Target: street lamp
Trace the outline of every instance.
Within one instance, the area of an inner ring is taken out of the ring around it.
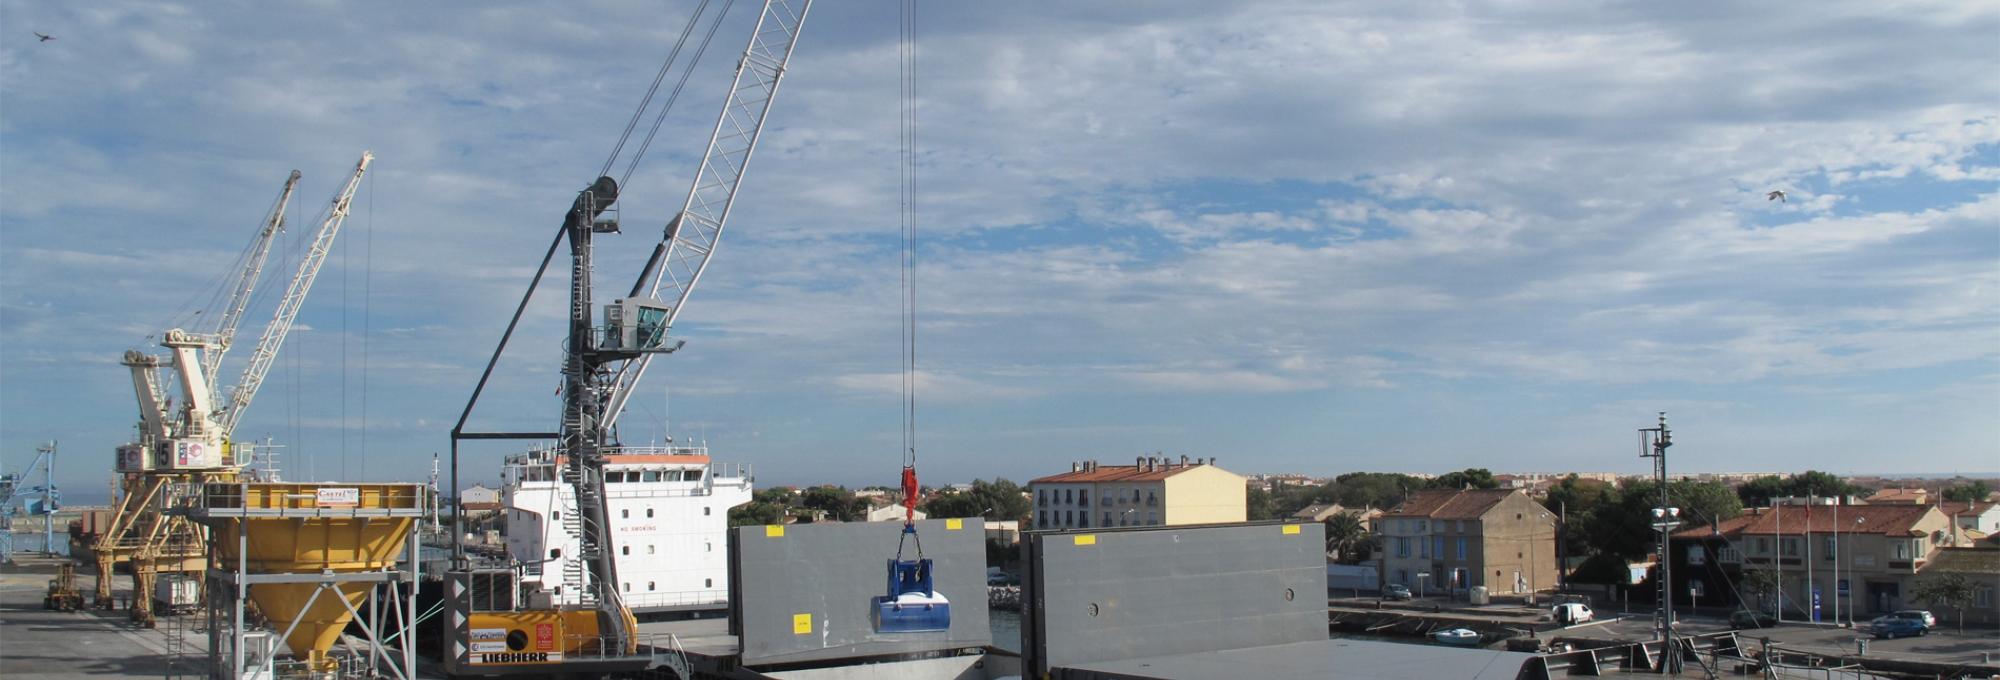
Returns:
[[[1417,574],[1416,579],[1418,583],[1418,598],[1420,599],[1424,597],[1424,581],[1430,578],[1431,574],[1428,572],[1421,572]]]

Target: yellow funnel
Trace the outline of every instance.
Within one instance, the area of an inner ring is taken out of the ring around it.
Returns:
[[[395,564],[415,520],[412,511],[424,509],[426,488],[419,484],[254,483],[209,486],[206,501],[212,517],[228,515],[212,533],[221,569],[236,569],[240,555],[250,573],[345,573],[382,570]],[[321,583],[279,584],[251,584],[248,595],[278,630],[292,629],[284,640],[292,652],[320,669],[332,663],[325,656],[353,615],[349,608],[362,606],[372,583],[325,584]]]

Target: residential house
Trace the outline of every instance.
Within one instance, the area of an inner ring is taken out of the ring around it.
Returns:
[[[1981,502],[1962,502],[1946,501],[1938,504],[1939,509],[1953,520],[1963,533],[1963,540],[1958,543],[1976,542],[1994,535],[2000,528],[2000,503]]]
[[[1958,574],[1965,577],[1973,587],[1972,599],[1963,613],[1963,623],[1990,627],[2000,622],[2000,549],[1951,547],[1937,550],[1920,570],[1919,579],[1945,574]],[[1959,623],[1958,610],[1942,603],[1918,603],[1930,606],[1942,627],[1948,622]]]
[[[1556,558],[1556,517],[1518,489],[1421,490],[1374,520],[1375,532],[1382,539],[1383,583],[1406,585],[1414,590],[1459,593],[1484,585],[1490,594],[1522,594],[1552,589],[1558,581]]]
[[[1747,599],[1740,592],[1746,570],[1771,569],[1778,573],[1779,593],[1775,594],[1787,618],[1831,620],[1836,607],[1844,619],[1859,620],[1910,606],[1909,594],[1918,573],[1939,550],[1953,545],[1956,536],[1949,518],[1935,506],[1902,504],[1872,505],[1790,506],[1756,509],[1737,519],[1677,532],[1675,592],[1682,594],[1700,591],[1699,604],[1718,604]]]
[[[468,514],[495,512],[501,509],[501,495],[499,490],[486,487],[482,484],[476,484],[462,490],[460,497],[461,505]]]
[[[1866,503],[1872,505],[1887,505],[1891,504],[1908,505],[1927,505],[1930,501],[1931,491],[1920,487],[1891,487],[1880,489],[1867,497]]]
[[[1310,522],[1324,522],[1336,515],[1343,514],[1352,515],[1363,522],[1365,527],[1367,522],[1382,514],[1381,509],[1371,508],[1348,508],[1336,503],[1310,505],[1290,515],[1294,518]]]
[[[1028,483],[1033,503],[1032,528],[1040,530],[1126,526],[1176,525],[1245,521],[1247,512],[1247,485],[1244,477],[1215,466],[1213,459],[1191,459],[1184,455],[1176,462],[1158,457],[1137,457],[1133,466],[1101,465],[1096,461],[1073,462],[1071,472],[1037,478]]]

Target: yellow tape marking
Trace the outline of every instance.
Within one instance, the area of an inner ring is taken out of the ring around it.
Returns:
[[[955,531],[963,529],[963,520],[956,518],[946,519],[946,529]]]
[[[785,534],[785,529],[783,525],[765,525],[765,533],[766,537],[783,537]]]
[[[809,613],[795,613],[793,619],[793,633],[799,635],[809,634],[812,632],[813,620],[813,615]]]
[[[1283,527],[1282,533],[1286,535],[1293,535],[1300,534],[1301,530],[1301,526],[1296,524],[1288,524]]]
[[[1094,535],[1076,535],[1074,538],[1074,545],[1079,546],[1095,545],[1097,541],[1097,537]]]

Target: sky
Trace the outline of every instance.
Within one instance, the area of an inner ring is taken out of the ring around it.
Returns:
[[[1159,2],[923,3],[916,16],[914,211],[918,233],[918,464],[926,482],[1035,478],[1087,458],[1111,464],[1145,455],[1212,457],[1237,472],[1649,471],[1634,433],[1669,413],[1674,471],[2000,474],[2000,38],[2000,5],[1992,2],[1657,3],[1637,2]],[[59,440],[58,482],[73,496],[103,495],[114,446],[132,437],[136,408],[121,354],[189,323],[232,269],[293,168],[304,176],[260,296],[222,373],[232,385],[327,202],[364,148],[377,157],[293,333],[236,435],[278,442],[291,479],[422,480],[569,202],[596,174],[695,4],[675,2],[288,3],[0,2],[0,459],[15,469],[45,440]],[[687,348],[657,362],[621,426],[625,443],[706,443],[717,460],[752,465],[759,484],[895,484],[901,457],[896,3],[825,0],[814,5],[720,247],[674,330]],[[685,195],[756,7],[734,7],[620,202],[624,233],[599,238],[599,285],[622,292]],[[530,310],[471,428],[551,429],[558,417],[562,287],[559,280]],[[466,446],[466,480],[496,479],[505,443]]]

